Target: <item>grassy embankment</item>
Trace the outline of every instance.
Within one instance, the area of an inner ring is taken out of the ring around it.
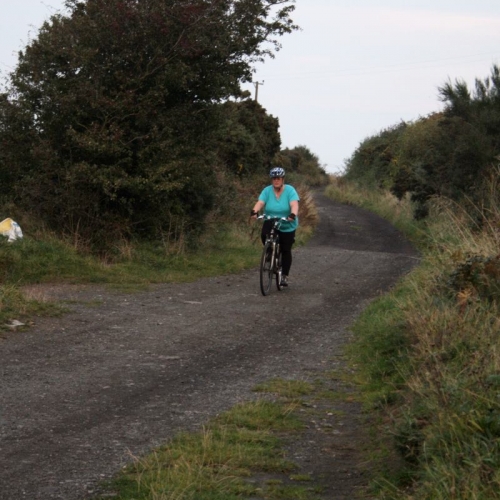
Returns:
[[[371,304],[354,326],[355,342],[349,350],[349,356],[357,367],[368,408],[380,414],[382,424],[378,434],[392,437],[394,445],[404,459],[404,466],[378,478],[375,485],[381,499],[493,499],[500,497],[500,190],[494,178],[484,207],[463,207],[437,199],[426,223],[412,221],[410,202],[398,202],[391,194],[361,190],[340,181],[329,188],[329,194],[337,200],[363,206],[387,218],[410,237],[422,254],[422,263],[390,293]]]

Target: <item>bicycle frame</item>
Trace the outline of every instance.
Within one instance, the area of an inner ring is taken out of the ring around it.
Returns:
[[[260,274],[260,279],[261,291],[263,295],[267,295],[270,293],[273,276],[275,276],[278,290],[282,290],[281,280],[282,276],[281,269],[281,255],[279,241],[279,231],[282,221],[286,220],[286,218],[281,218],[271,217],[264,214],[257,219],[271,220],[272,224],[271,228],[268,234],[267,234],[261,259]]]

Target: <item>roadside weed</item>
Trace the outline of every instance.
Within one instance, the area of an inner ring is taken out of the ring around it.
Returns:
[[[294,432],[302,427],[301,422],[292,414],[293,406],[265,401],[257,401],[238,405],[213,420],[200,432],[179,434],[169,443],[143,458],[136,459],[133,464],[126,468],[111,486],[111,490],[121,500],[163,499],[192,500],[227,500],[247,497],[258,493],[258,487],[248,479],[254,473],[291,473],[296,467],[284,458],[280,434],[284,432]],[[284,497],[277,495],[279,490],[270,485],[266,498],[275,499]],[[308,498],[297,494],[291,487],[293,495],[285,498],[294,499]],[[107,498],[107,493],[98,498]]]
[[[55,316],[61,314],[65,309],[61,306],[38,298],[31,298],[20,291],[19,288],[11,285],[0,285],[0,330],[5,330],[13,327],[9,326],[12,320],[20,320],[25,321],[24,318],[31,318],[27,322],[28,326],[33,318],[38,315],[51,316]]]

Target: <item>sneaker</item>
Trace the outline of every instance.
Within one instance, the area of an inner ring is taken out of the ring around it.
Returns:
[[[281,279],[281,286],[285,286],[284,287],[288,286],[288,276],[284,275],[283,275]]]

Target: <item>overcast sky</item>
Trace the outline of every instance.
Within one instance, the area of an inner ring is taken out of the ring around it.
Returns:
[[[472,88],[475,78],[483,79],[489,75],[493,64],[500,64],[500,0],[355,0],[297,0],[293,18],[302,30],[282,38],[282,49],[275,58],[257,67],[255,80],[264,84],[259,85],[258,101],[274,116],[279,118],[283,147],[306,146],[320,158],[320,162],[331,172],[342,171],[345,159],[349,158],[363,139],[402,121],[411,121],[443,108],[438,97],[438,87],[449,80],[464,79]],[[0,23],[0,72],[3,77],[16,66],[17,54],[36,33],[43,21],[63,7],[63,0],[2,0]],[[247,85],[248,90],[255,96],[255,85]]]

